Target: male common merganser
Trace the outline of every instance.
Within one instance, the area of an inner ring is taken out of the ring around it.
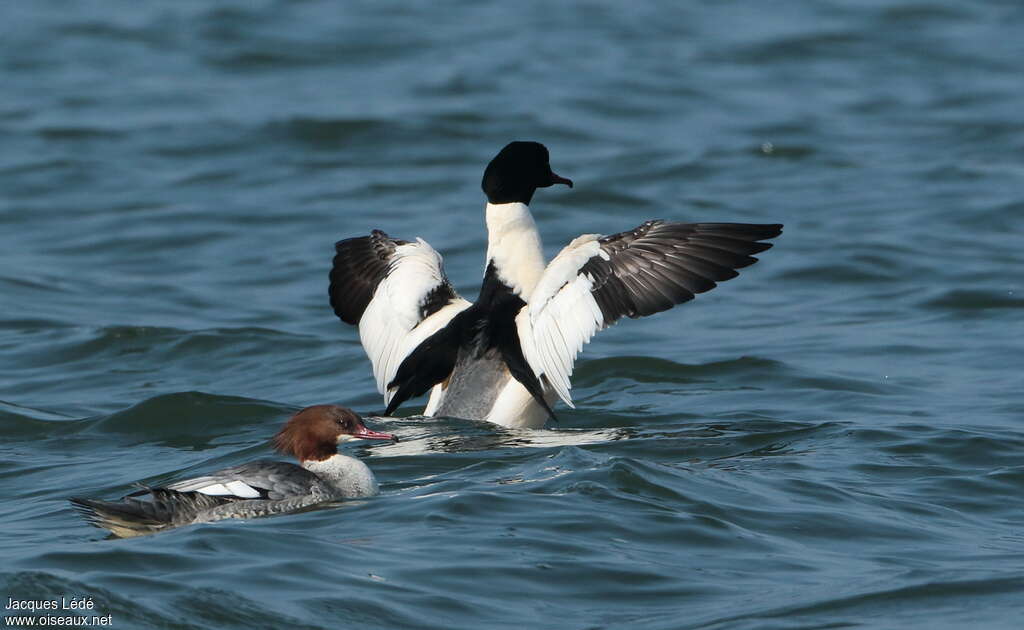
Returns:
[[[289,512],[327,501],[373,496],[378,492],[378,485],[371,470],[360,460],[338,453],[337,445],[346,441],[364,439],[398,440],[395,436],[368,429],[356,413],[346,408],[332,405],[319,405],[305,408],[294,415],[273,439],[276,450],[297,457],[301,465],[272,460],[260,460],[221,470],[202,477],[187,479],[156,488],[146,487],[115,502],[76,497],[69,500],[92,525],[110,530],[117,537],[132,537],[190,524],[233,518],[249,518]]]
[[[556,396],[572,407],[569,379],[576,356],[593,335],[625,316],[635,318],[663,311],[738,275],[735,270],[757,262],[751,255],[770,249],[771,244],[759,242],[780,235],[781,224],[683,223],[649,220],[631,230],[608,236],[589,234],[573,239],[549,264],[545,264],[538,231],[528,206],[536,189],[562,184],[572,187],[572,181],[552,172],[547,147],[537,142],[511,142],[488,165],[483,175],[488,241],[484,278],[475,304],[459,297],[443,272],[442,257],[421,238],[413,242],[396,239],[377,229],[367,236],[338,241],[330,277],[329,298],[335,314],[348,324],[358,325],[361,342],[370,359],[379,392],[385,396],[388,416],[406,400],[432,390],[424,413],[488,421],[511,427],[540,427],[553,412],[550,407]]]

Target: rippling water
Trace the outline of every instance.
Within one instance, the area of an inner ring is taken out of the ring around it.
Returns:
[[[833,0],[811,3],[379,3],[29,2],[5,4],[0,53],[0,494],[0,598],[87,597],[120,628],[967,628],[1019,628],[1024,614],[1023,188],[1024,10],[1017,1]],[[382,408],[355,332],[336,321],[326,303],[326,278],[334,240],[380,228],[405,239],[421,235],[445,254],[450,277],[467,295],[476,292],[485,246],[479,176],[496,149],[515,138],[542,140],[575,190],[540,190],[533,204],[550,255],[579,232],[618,232],[649,218],[786,223],[776,247],[734,281],[673,312],[613,327],[587,348],[574,381],[577,407],[544,431],[513,431],[459,420],[406,418],[375,421],[404,441],[357,450],[382,480],[382,496],[277,518],[203,525],[138,540],[107,540],[71,512],[68,495],[120,496],[136,481],[155,483],[270,454],[267,439],[290,412],[309,403],[339,402],[370,414]]]

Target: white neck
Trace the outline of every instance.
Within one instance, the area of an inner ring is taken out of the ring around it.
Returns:
[[[544,271],[545,266],[540,237],[535,223],[527,205],[519,202],[498,204],[487,203],[486,208],[486,221],[488,232],[488,247],[486,263],[493,261],[499,278],[524,300],[528,301],[529,297]]]
[[[344,498],[354,498],[372,496],[378,493],[378,485],[372,472],[361,460],[341,454],[335,454],[328,459],[317,461],[305,461],[301,463],[303,467],[316,475],[329,484]]]

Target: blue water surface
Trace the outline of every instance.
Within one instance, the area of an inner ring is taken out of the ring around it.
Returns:
[[[1016,1],[889,0],[756,3],[198,2],[46,1],[4,4],[0,59],[0,599],[90,597],[116,628],[929,628],[1020,628],[1024,617],[1024,239],[1024,6]],[[532,205],[549,256],[580,233],[615,233],[652,218],[787,224],[776,245],[740,277],[669,313],[620,324],[596,337],[578,362],[573,391],[577,407],[543,430],[513,430],[455,419],[371,419],[403,440],[353,449],[378,474],[381,496],[283,517],[202,525],[132,540],[110,540],[71,511],[67,496],[118,497],[138,481],[153,484],[270,455],[269,438],[294,409],[333,401],[372,415],[383,407],[356,333],[332,315],[325,292],[334,241],[380,228],[399,238],[423,237],[444,254],[449,277],[465,295],[476,295],[486,246],[479,175],[495,152],[513,138],[545,142],[554,168],[577,186],[539,191]]]

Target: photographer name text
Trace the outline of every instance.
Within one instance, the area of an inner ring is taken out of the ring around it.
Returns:
[[[78,611],[91,610],[95,609],[95,604],[91,597],[62,597],[59,599],[35,600],[17,600],[9,597],[6,607],[7,610],[39,611],[56,610],[74,610]]]

